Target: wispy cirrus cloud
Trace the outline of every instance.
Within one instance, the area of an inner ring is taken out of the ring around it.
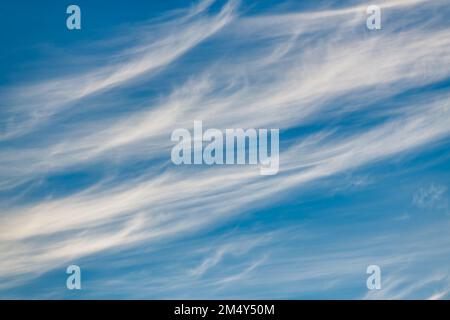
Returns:
[[[74,74],[14,88],[4,99],[3,143],[0,147],[0,189],[7,193],[55,174],[107,166],[113,169],[82,190],[58,197],[27,198],[26,194],[3,206],[0,218],[0,277],[5,286],[15,286],[21,276],[26,281],[70,261],[113,250],[154,243],[211,228],[249,212],[269,207],[289,191],[344,172],[367,166],[406,152],[412,153],[436,145],[449,136],[449,96],[444,92],[419,92],[423,88],[450,77],[450,44],[444,2],[405,1],[383,2],[389,21],[378,34],[365,31],[365,6],[359,5],[338,9],[330,7],[313,12],[246,15],[239,11],[237,2],[227,2],[215,13],[209,12],[213,3],[205,0],[185,12],[167,16],[173,20],[142,26],[143,34],[148,36],[148,28],[159,32],[123,52],[110,52],[121,59],[107,66],[90,66]],[[244,167],[176,168],[170,165],[170,132],[179,127],[191,128],[194,119],[202,119],[208,126],[217,128],[276,127],[288,132],[310,126],[319,128],[282,141],[280,174],[269,179],[259,176],[257,169]],[[133,102],[126,93],[129,87],[144,87],[155,73],[162,73],[176,60],[175,70],[185,68],[182,58],[194,49],[207,51],[203,59],[190,63],[187,77],[173,80],[167,85],[167,95],[145,95],[140,102],[143,107],[105,115],[101,119],[89,117],[97,110],[116,103],[127,105]],[[202,277],[230,252],[236,252],[237,244],[219,246],[214,254],[191,270],[189,277]],[[84,117],[66,115],[70,124],[56,134],[51,126],[58,126],[61,119],[55,115],[81,101],[88,103],[81,112]],[[262,252],[247,263],[238,274],[248,276],[272,260]],[[136,178],[120,174],[133,169],[137,162],[153,160]],[[214,282],[218,285],[242,278],[223,274]],[[399,100],[400,95],[416,90],[416,95]],[[404,14],[405,7],[422,13],[414,15]],[[103,95],[104,99],[93,102],[89,98]],[[115,97],[106,95],[112,88],[116,93]],[[320,269],[323,259],[319,259],[315,267]],[[440,14],[428,15],[440,8]],[[354,123],[345,123],[349,117]]]
[[[59,78],[46,80],[36,84],[23,85],[18,88],[8,88],[4,90],[5,94],[3,105],[4,118],[3,123],[5,129],[0,138],[5,139],[28,133],[35,127],[54,115],[69,107],[75,102],[89,96],[134,80],[139,77],[144,75],[148,76],[166,66],[222,28],[232,20],[236,4],[232,1],[225,5],[221,12],[214,16],[206,16],[202,14],[206,11],[213,1],[202,1],[196,6],[187,11],[179,17],[155,26],[160,33],[158,38],[149,37],[148,42],[142,39],[131,49],[127,49],[120,53],[104,58],[115,62],[99,67],[93,65],[73,75],[63,76]],[[140,35],[148,38],[148,31],[144,30]],[[139,33],[139,29],[134,30]]]

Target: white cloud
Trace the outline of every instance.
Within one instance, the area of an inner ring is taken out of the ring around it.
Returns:
[[[308,14],[281,14],[273,16],[236,17],[236,3],[227,3],[217,15],[205,14],[210,2],[204,2],[176,20],[163,25],[169,29],[149,43],[134,47],[125,53],[126,61],[104,67],[97,67],[28,87],[22,97],[13,92],[10,97],[12,119],[17,116],[23,126],[14,121],[2,138],[13,140],[18,135],[36,131],[32,145],[20,145],[0,149],[0,190],[6,190],[53,173],[94,164],[101,165],[113,162],[121,167],[134,160],[164,158],[139,178],[123,179],[112,174],[88,189],[53,199],[42,199],[19,205],[21,198],[6,208],[0,217],[0,278],[19,277],[43,273],[67,261],[106,251],[184,235],[212,226],[275,200],[283,191],[399,154],[431,146],[450,134],[448,94],[426,95],[387,106],[382,104],[397,94],[444,79],[450,75],[450,43],[447,25],[432,29],[428,18],[400,15],[393,27],[374,35],[354,34],[366,23],[359,6],[340,10],[326,10]],[[216,167],[195,169],[170,167],[170,132],[177,127],[191,127],[193,119],[202,119],[207,126],[218,128],[257,127],[291,129],[364,111],[365,115],[357,119],[366,126],[348,132],[337,125],[291,141],[282,151],[280,173],[270,179],[259,176],[256,168]],[[167,66],[206,39],[220,42],[234,50],[231,59],[213,52],[196,66],[190,79],[175,87],[169,96],[149,100],[151,105],[126,114],[115,115],[100,121],[78,121],[71,127],[50,137],[36,128],[76,100],[127,84]],[[233,247],[223,246],[190,272],[198,278],[221,262]],[[421,10],[445,5],[440,2],[396,1],[386,5],[399,15],[398,9],[421,3]],[[243,274],[256,271],[267,259],[262,255],[255,258]],[[304,271],[303,278],[334,274],[332,270]],[[371,119],[382,116],[387,119],[381,125],[369,124]],[[396,28],[403,23],[416,26],[400,33]],[[249,50],[238,50],[243,43],[250,43]],[[227,275],[222,281],[240,279]],[[432,20],[443,18],[436,14]],[[428,197],[418,196],[420,202]]]
[[[412,203],[419,208],[426,209],[443,209],[447,207],[448,203],[446,197],[447,187],[443,185],[433,184],[419,188],[414,194],[412,198]]]

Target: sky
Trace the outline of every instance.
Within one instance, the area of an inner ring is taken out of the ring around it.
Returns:
[[[0,5],[0,298],[7,299],[450,299],[450,211],[449,206],[450,156],[450,8],[448,0],[335,1],[211,0],[181,1],[1,1]],[[171,160],[171,133],[178,128],[192,129],[194,120],[202,120],[204,128],[278,128],[280,132],[280,163],[277,175],[263,176],[255,165],[174,165]],[[81,8],[81,30],[68,30],[66,8],[73,3]],[[368,30],[366,7],[374,4],[381,8],[381,30]],[[68,290],[66,269],[70,265],[80,266],[82,290]],[[366,284],[370,264],[381,268],[381,290],[369,290]]]

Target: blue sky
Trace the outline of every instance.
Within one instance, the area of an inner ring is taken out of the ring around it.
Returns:
[[[366,1],[80,1],[82,30],[67,30],[65,8],[72,3],[61,1],[18,1],[0,3],[0,239],[0,298],[99,299],[255,298],[278,299],[450,299],[450,238],[449,231],[450,83],[450,9],[445,1],[378,1],[382,16],[382,30],[366,29]],[[255,166],[175,166],[170,160],[172,130],[192,127],[195,119],[210,128],[280,128],[280,172],[273,176],[261,176]],[[66,290],[66,267],[74,263],[82,269],[82,290]],[[366,267],[379,264],[382,274],[382,290],[366,289]]]

